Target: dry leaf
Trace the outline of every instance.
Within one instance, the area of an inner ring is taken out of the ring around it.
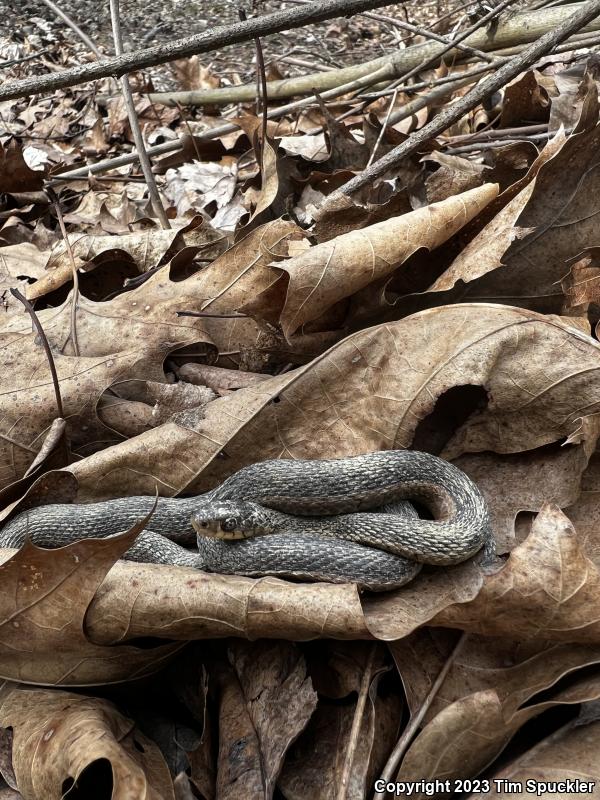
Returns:
[[[34,800],[61,800],[70,789],[88,794],[106,780],[104,765],[107,761],[112,774],[113,788],[112,796],[115,800],[142,797],[152,800],[175,800],[168,769],[157,746],[140,732],[107,701],[82,695],[44,689],[25,688],[8,684],[0,692],[0,725],[12,727],[14,737],[13,756],[17,784],[24,797]]]
[[[282,308],[280,321],[284,334],[288,337],[308,321],[316,319],[337,302],[375,281],[389,275],[419,248],[433,249],[438,247],[474,217],[497,194],[497,185],[486,185],[426,208],[372,225],[359,231],[342,235],[333,240],[313,247],[305,253],[275,265],[283,274],[279,279],[285,286],[285,303]],[[272,291],[245,304],[242,308],[264,317],[266,313],[265,299],[272,303]]]

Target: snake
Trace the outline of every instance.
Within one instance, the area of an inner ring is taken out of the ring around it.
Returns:
[[[411,450],[387,450],[334,459],[275,459],[260,461],[241,468],[215,488],[195,497],[160,497],[148,525],[124,556],[128,560],[189,567],[215,573],[357,584],[362,589],[374,591],[397,589],[412,580],[424,565],[448,566],[461,563],[481,552],[485,561],[494,551],[489,509],[481,491],[465,473],[448,461],[428,453]],[[43,505],[17,514],[0,529],[0,548],[21,547],[27,539],[41,547],[60,547],[84,538],[102,538],[126,531],[156,506],[152,496],[132,496],[92,503]],[[420,504],[430,518],[423,518],[410,500]]]

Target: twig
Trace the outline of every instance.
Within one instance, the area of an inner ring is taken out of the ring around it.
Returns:
[[[383,22],[407,31],[413,34],[422,36],[439,42],[452,48],[454,47],[470,55],[474,55],[484,60],[488,61],[492,60],[488,54],[478,49],[462,43],[461,39],[465,38],[476,28],[472,27],[465,32],[465,36],[452,40],[447,37],[436,33],[427,28],[415,25],[409,22],[373,12],[364,12],[360,16]],[[296,2],[308,3],[312,2],[312,0],[296,0]],[[514,0],[509,0],[509,2],[514,2]]]
[[[457,155],[495,149],[509,145],[528,141],[533,142],[546,140],[552,136],[554,132],[546,132],[537,134],[527,135],[517,138],[512,137],[500,138],[488,141],[482,141],[468,145],[446,148],[443,152],[449,155]]]
[[[183,311],[177,311],[175,316],[184,317],[186,316],[191,317],[208,318],[225,319],[248,318],[248,315],[240,313],[217,313],[205,312]]]
[[[267,85],[264,56],[261,42],[259,37],[255,37],[254,41],[256,54],[257,67],[256,71],[257,89],[257,116],[262,109],[262,136],[259,146],[259,151],[257,154],[257,160],[260,164],[263,183],[265,179],[264,170],[264,155],[267,136],[268,110],[268,104]],[[242,21],[246,21],[246,14],[243,9],[239,9],[239,16]]]
[[[497,5],[493,9],[471,26],[460,33],[435,56],[426,59],[402,76],[402,81],[400,85],[402,88],[406,86],[409,79],[420,72],[436,63],[440,57],[450,51],[467,38],[479,29],[498,17],[503,10],[512,4],[516,0],[503,0]],[[494,59],[494,65],[501,63],[499,59]]]
[[[0,62],[0,69],[6,68],[23,63],[36,59],[50,52],[50,48],[46,48],[36,52],[22,57]]]
[[[550,31],[527,47],[520,55],[514,57],[472,89],[462,98],[439,113],[436,118],[414,133],[403,143],[393,149],[359,175],[349,181],[329,196],[322,207],[321,212],[333,205],[343,197],[350,195],[368,185],[391,169],[397,167],[402,160],[415,152],[428,141],[444,131],[495,91],[503,86],[569,36],[600,14],[600,0],[590,0],[554,31]]]
[[[375,657],[379,643],[374,641],[370,646],[360,685],[357,702],[353,718],[349,739],[345,754],[343,768],[337,793],[336,800],[347,800],[347,791],[359,739],[360,731],[363,720],[369,689],[371,684],[373,667]]]
[[[51,0],[42,0],[46,6],[52,10],[57,16],[65,22],[65,23],[94,54],[98,59],[102,59],[102,53],[95,44],[76,23]]]
[[[55,73],[4,83],[0,89],[0,100],[25,97],[112,76],[119,77],[130,72],[213,50],[284,30],[288,30],[340,16],[352,15],[357,12],[386,5],[388,0],[316,0],[309,5],[279,11],[242,22],[219,26],[203,33],[147,48],[126,53],[121,56],[103,59],[92,64],[81,65]]]
[[[171,226],[162,203],[158,190],[150,161],[143,138],[136,111],[128,76],[124,74],[120,79],[122,92],[126,107],[129,121],[140,163],[146,182],[150,199],[154,212],[159,220],[162,228],[168,230]],[[123,55],[123,43],[120,23],[119,8],[119,0],[110,0],[110,6],[114,45],[117,57]]]
[[[54,191],[49,187],[45,190],[54,206],[59,225],[71,263],[73,282],[73,292],[71,305],[70,326],[70,332],[73,345],[73,350],[76,357],[80,356],[77,333],[76,320],[77,305],[79,293],[79,284],[76,264],[72,248],[67,233],[58,198]]]
[[[89,174],[95,174],[129,164],[135,163],[138,159],[136,152],[101,161],[68,171],[63,174],[56,175],[48,184],[55,185],[64,180],[87,178]],[[394,76],[392,65],[388,63],[374,72],[323,93],[322,98],[329,99],[373,85]],[[267,115],[268,119],[278,119],[289,113],[310,105],[314,102],[314,97],[308,97],[268,111]],[[235,131],[239,130],[239,126],[232,123],[225,124],[205,131],[195,136],[199,141],[211,140]],[[148,155],[160,155],[177,151],[183,148],[182,141],[178,140],[158,145],[147,149]]]
[[[399,90],[397,87],[393,93],[385,118],[378,136],[373,148],[366,166],[369,167],[372,163],[374,159],[389,123],[391,114],[396,101]],[[454,91],[454,86],[451,90]]]
[[[388,124],[394,125],[408,118],[427,106],[436,104],[452,95],[457,90],[476,82],[476,78],[472,76],[459,77],[454,81],[436,87],[426,94],[420,95],[391,114]]]
[[[527,136],[548,131],[548,123],[542,123],[533,125],[493,129],[482,131],[478,131],[468,134],[462,134],[453,136],[445,137],[443,141],[443,145],[456,145],[456,146],[479,141],[487,141],[491,139],[496,139],[522,135]],[[567,133],[571,131],[564,131]]]
[[[22,303],[29,314],[37,331],[45,351],[51,373],[55,394],[57,409],[57,414],[59,418],[64,418],[64,413],[58,378],[54,360],[48,341],[42,326],[32,305],[21,293],[18,289],[10,288],[11,294]]]
[[[462,632],[455,646],[440,671],[416,714],[413,715],[394,748],[381,774],[380,780],[386,784],[391,781],[403,756],[444,681],[450,669],[466,642],[468,633]],[[373,800],[384,800],[388,791],[384,790],[374,794]]]
[[[495,63],[486,63],[482,65],[469,70],[454,72],[441,78],[437,78],[434,80],[425,80],[402,87],[395,85],[376,92],[368,93],[362,93],[359,97],[370,102],[380,98],[388,96],[397,91],[401,91],[405,94],[414,94],[424,89],[429,89],[437,88],[446,83],[453,83],[462,78],[478,77],[495,68]]]

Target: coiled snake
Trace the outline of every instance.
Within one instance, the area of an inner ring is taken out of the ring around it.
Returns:
[[[398,587],[413,579],[423,564],[453,565],[469,558],[482,549],[489,554],[493,547],[488,509],[480,490],[464,473],[450,463],[424,452],[395,450],[331,460],[271,460],[250,465],[233,474],[217,488],[201,496],[186,498],[161,498],[147,528],[125,555],[127,559],[195,567],[213,572],[254,576],[266,575],[338,582],[356,582],[362,587],[379,591]],[[38,546],[59,547],[81,538],[110,536],[128,529],[153,508],[154,497],[125,497],[93,504],[43,506],[18,514],[0,530],[0,547],[20,547],[28,536]],[[408,500],[417,500],[430,510],[433,519],[420,519]],[[195,552],[184,546],[198,545]]]

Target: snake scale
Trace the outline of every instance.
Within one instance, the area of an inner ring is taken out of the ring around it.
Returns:
[[[196,567],[205,571],[253,576],[269,575],[336,582],[355,582],[364,588],[379,591],[396,588],[410,581],[424,564],[450,565],[462,562],[482,549],[488,555],[494,550],[488,509],[480,490],[460,469],[437,457],[416,451],[392,450],[339,459],[307,460],[282,459],[259,462],[243,468],[208,493],[190,498],[160,498],[149,524],[124,557],[131,560]],[[110,536],[128,529],[153,508],[155,498],[140,495],[89,504],[56,504],[43,506],[18,514],[0,529],[0,547],[20,547],[27,537],[41,547],[60,547],[82,538]],[[416,500],[429,510],[433,519],[421,519],[409,500]]]

